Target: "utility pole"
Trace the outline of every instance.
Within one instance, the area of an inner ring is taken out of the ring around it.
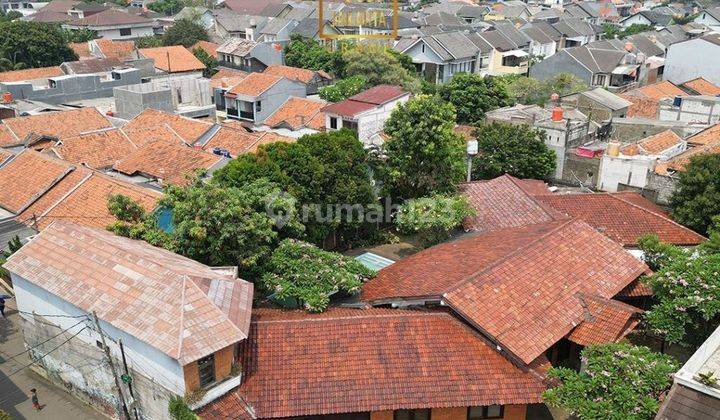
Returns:
[[[93,315],[98,332],[100,335],[104,350],[116,385],[118,389],[118,394],[122,405],[124,417],[126,419],[130,419],[130,417],[125,400],[122,390],[120,381],[118,378],[117,374],[112,358],[109,348],[107,345],[104,334],[100,326],[98,318],[95,311],[93,311]]]
[[[118,339],[118,341],[121,353],[124,370],[125,375],[129,378],[128,382],[128,388],[131,396],[134,401],[135,399],[132,384],[132,378],[129,373],[129,369],[128,368],[123,344],[121,339]],[[133,407],[133,410],[136,420],[139,419],[136,407]]]

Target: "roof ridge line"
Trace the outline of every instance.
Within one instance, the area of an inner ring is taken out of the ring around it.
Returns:
[[[511,182],[527,196],[527,197],[541,208],[545,214],[553,220],[557,220],[557,217],[550,212],[551,209],[557,212],[557,210],[552,209],[552,206],[541,202],[536,199],[535,195],[531,194],[524,189],[524,188],[516,182],[521,180],[506,173],[504,175],[510,178]],[[541,195],[554,195],[548,191],[548,193],[544,194],[538,194]]]
[[[374,315],[370,313],[372,308],[368,309],[350,308],[342,308],[347,309],[357,310],[358,312],[367,311],[368,313],[358,316],[326,316],[315,318],[296,318],[280,319],[258,320],[254,320],[251,322],[258,324],[266,324],[288,322],[316,322],[329,321],[341,319],[356,319],[379,318],[387,318],[419,315],[423,316],[446,315],[451,315],[447,313],[439,311],[428,311],[403,309],[399,310],[395,309],[388,310],[388,313]],[[396,311],[398,313],[389,313]]]
[[[51,211],[55,208],[68,197],[72,194],[82,185],[93,176],[94,172],[90,171],[91,172],[76,185],[72,187],[69,191],[58,199],[54,204],[47,208],[44,212],[39,215],[41,216],[35,217],[36,221],[44,217]]]
[[[603,194],[607,194],[616,199],[619,200],[653,215],[657,216],[673,224],[691,232],[703,238],[704,239],[708,239],[691,229],[676,222],[671,218],[651,210],[639,205],[620,197],[616,194],[610,193],[600,193]]]
[[[183,281],[182,286],[180,304],[181,304],[180,309],[179,332],[177,351],[177,359],[180,360],[182,353],[182,346],[184,339],[184,331],[185,303],[185,299],[186,295],[185,293],[188,276],[184,274],[182,276]]]

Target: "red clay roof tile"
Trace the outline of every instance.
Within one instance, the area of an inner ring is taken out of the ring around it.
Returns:
[[[76,136],[83,133],[112,128],[112,124],[95,108],[82,108],[55,112],[51,112],[28,116],[12,118],[3,120],[3,123],[6,129],[12,132],[14,138],[19,139],[19,144],[29,136],[39,136],[46,135],[55,138],[62,139],[68,137]]]
[[[145,57],[155,60],[155,68],[162,70],[169,73],[174,73],[194,71],[200,71],[206,68],[204,64],[194,56],[192,52],[180,45],[172,46],[139,49],[140,54]]]
[[[643,311],[634,307],[618,301],[590,295],[580,295],[584,311],[584,319],[568,336],[568,340],[583,346],[615,342],[621,339],[635,328],[639,322],[638,314]]]
[[[57,183],[73,169],[72,165],[35,151],[26,149],[9,162],[0,168],[0,207],[15,213],[22,210],[36,200],[44,193]]]
[[[118,129],[100,131],[63,139],[60,145],[52,148],[52,149],[59,158],[77,164],[83,164],[91,168],[99,169],[112,167],[115,163],[123,159],[136,149],[135,145]]]

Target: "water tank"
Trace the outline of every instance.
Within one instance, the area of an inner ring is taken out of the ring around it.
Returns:
[[[552,113],[552,121],[556,122],[560,122],[564,120],[564,113],[563,108],[558,106],[558,107],[553,108]]]
[[[611,157],[618,157],[620,152],[620,144],[616,142],[609,142],[606,149],[606,154]]]
[[[13,94],[10,92],[4,92],[2,96],[2,99],[3,103],[11,103],[14,101]]]

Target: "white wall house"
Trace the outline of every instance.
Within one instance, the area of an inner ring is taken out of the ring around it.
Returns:
[[[714,32],[720,32],[720,7],[714,7],[703,10],[699,13],[695,19],[694,22],[707,26]]]
[[[665,60],[664,75],[664,79],[673,83],[679,85],[691,80],[701,77],[716,85],[720,85],[720,40],[720,33],[711,33],[700,37],[673,44],[668,47]]]
[[[99,37],[104,39],[119,40],[133,39],[146,36],[151,36],[155,34],[154,30],[155,24],[153,21],[142,16],[133,15],[116,9],[109,9],[102,12],[94,14],[84,18],[72,21],[62,25],[66,29],[72,30],[87,29],[96,31]]]

